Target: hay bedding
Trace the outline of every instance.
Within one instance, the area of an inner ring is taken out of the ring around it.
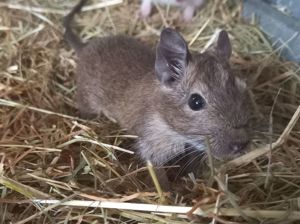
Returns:
[[[156,204],[161,202],[167,205],[193,206],[217,212],[219,206],[219,214],[206,213],[210,218],[197,218],[196,222],[233,223],[297,223],[296,219],[300,220],[299,204],[300,188],[300,125],[297,121],[300,111],[295,112],[300,103],[299,87],[300,79],[298,66],[292,63],[279,60],[280,48],[274,51],[258,28],[242,22],[240,18],[240,3],[236,1],[210,1],[191,24],[181,24],[178,11],[173,9],[158,8],[148,21],[141,21],[135,16],[139,6],[137,1],[128,1],[124,0],[122,4],[101,8],[102,1],[91,1],[89,10],[77,17],[77,27],[84,39],[116,33],[126,33],[136,37],[153,46],[158,39],[159,31],[165,24],[178,28],[190,44],[191,49],[196,50],[203,48],[214,32],[216,28],[225,28],[230,34],[234,51],[232,59],[233,66],[249,81],[253,92],[253,101],[256,105],[256,117],[260,118],[259,125],[255,126],[256,137],[253,142],[255,150],[239,159],[221,165],[207,162],[209,169],[202,179],[195,179],[192,175],[181,179],[177,185],[178,192],[158,194],[155,187],[148,179],[149,171],[143,164],[135,162],[130,152],[134,136],[129,135],[117,126],[102,118],[97,121],[84,121],[76,118],[77,112],[73,102],[74,90],[74,54],[62,39],[62,17],[77,1],[8,0],[0,2],[0,104],[0,185],[1,192],[0,207],[0,223],[136,223],[187,223],[186,215],[171,215],[173,207],[167,213],[79,207],[34,203],[29,199],[45,199],[49,198],[63,201],[76,200],[98,200],[102,201]],[[122,1],[111,0],[103,2],[114,4]],[[269,142],[274,142],[271,155]]]

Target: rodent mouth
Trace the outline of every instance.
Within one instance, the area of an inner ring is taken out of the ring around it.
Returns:
[[[249,142],[245,142],[243,146],[239,149],[235,148],[235,149],[231,147],[225,148],[223,149],[225,150],[220,150],[219,153],[216,153],[212,152],[212,155],[218,160],[225,162],[229,160],[237,158],[247,153],[250,149],[250,140]]]
[[[226,142],[218,141],[218,139],[225,139],[223,138],[218,137],[218,135],[208,135],[204,136],[202,135],[200,136],[193,136],[188,139],[186,143],[195,150],[208,153],[208,149],[209,150],[213,158],[222,162],[230,160],[238,157],[246,153],[250,150],[250,141],[248,137],[247,138],[243,140],[240,138],[236,141],[230,142]]]

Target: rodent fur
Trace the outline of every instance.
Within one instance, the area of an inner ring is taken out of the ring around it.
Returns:
[[[64,19],[65,39],[74,49],[78,58],[76,74],[77,89],[76,98],[81,115],[87,117],[103,113],[108,117],[116,121],[131,133],[138,135],[137,148],[142,159],[149,160],[156,165],[163,165],[175,156],[184,152],[187,143],[197,152],[205,150],[205,139],[208,139],[213,157],[224,159],[238,155],[246,149],[250,139],[249,121],[251,109],[245,82],[234,75],[230,69],[229,60],[231,53],[231,45],[226,31],[221,31],[215,47],[202,53],[191,53],[188,49],[187,44],[178,32],[167,27],[163,30],[155,52],[150,48],[131,37],[120,35],[94,39],[84,44],[72,30],[70,25],[74,16],[87,0],[82,0]],[[200,94],[205,100],[205,107],[199,111],[192,111],[188,105],[188,100],[192,93]]]

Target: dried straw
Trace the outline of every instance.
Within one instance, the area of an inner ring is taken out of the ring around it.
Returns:
[[[209,1],[203,10],[198,13],[190,24],[182,23],[177,9],[158,6],[149,19],[143,20],[138,18],[139,1],[120,0],[90,1],[81,14],[76,19],[79,32],[85,40],[98,36],[120,33],[131,35],[152,46],[156,43],[162,27],[167,26],[176,27],[184,36],[192,50],[201,51],[209,46],[218,30],[225,29],[229,32],[233,45],[232,66],[246,80],[251,88],[252,101],[256,110],[256,116],[260,119],[254,126],[253,150],[246,154],[229,162],[220,164],[210,158],[203,167],[203,175],[198,178],[191,174],[173,183],[175,191],[171,193],[162,192],[153,169],[149,169],[155,184],[149,178],[150,174],[146,166],[136,160],[133,147],[134,137],[105,118],[89,121],[78,118],[74,100],[75,85],[74,81],[75,55],[62,39],[62,18],[77,1],[66,1],[23,0],[15,1],[5,0],[0,3],[0,170],[0,223],[124,223],[129,221],[133,223],[187,223],[189,218],[204,223],[278,223],[282,221],[299,222],[300,173],[300,124],[298,120],[300,115],[300,67],[293,63],[279,60],[280,48],[273,50],[265,35],[254,25],[244,23],[240,17],[241,3],[235,0]]]

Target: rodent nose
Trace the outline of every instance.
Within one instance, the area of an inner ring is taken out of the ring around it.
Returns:
[[[245,141],[243,142],[233,142],[231,145],[234,152],[240,152],[242,151],[248,146],[249,142],[250,141]]]

